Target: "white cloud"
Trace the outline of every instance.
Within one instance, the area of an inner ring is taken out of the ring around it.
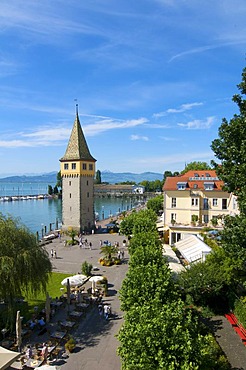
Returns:
[[[160,140],[161,139],[165,141],[180,141],[180,139],[175,137],[164,137],[160,136]]]
[[[153,117],[158,118],[165,116],[168,114],[173,113],[182,113],[186,111],[190,110],[195,107],[200,106],[204,105],[203,104],[202,102],[195,102],[193,103],[189,103],[183,104],[178,108],[170,108],[163,112],[161,112],[153,114]]]
[[[135,135],[131,135],[130,140],[134,141],[139,140],[145,141],[149,141],[149,138],[146,136]]]
[[[194,120],[187,123],[178,123],[178,126],[183,127],[189,129],[208,129],[212,126],[215,121],[215,117],[211,116],[213,117],[208,117],[207,119],[203,120]]]

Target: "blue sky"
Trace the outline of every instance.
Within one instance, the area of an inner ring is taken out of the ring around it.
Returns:
[[[212,140],[216,138],[223,116],[229,120],[237,111],[237,106],[231,101],[233,94],[238,93],[237,84],[241,82],[241,73],[245,66],[246,36],[246,0],[136,0],[89,0],[85,1],[65,0],[0,0],[0,145],[1,177],[12,174],[29,174],[59,171],[59,159],[64,155],[75,117],[75,98],[79,105],[80,121],[92,155],[97,159],[97,169],[104,171],[141,173],[147,171],[162,173],[167,170],[180,171],[190,161],[204,161],[209,163],[213,156],[210,146]]]

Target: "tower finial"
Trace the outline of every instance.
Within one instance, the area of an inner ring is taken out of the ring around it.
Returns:
[[[77,99],[74,99],[74,100],[76,103],[76,115],[78,115],[78,106]]]

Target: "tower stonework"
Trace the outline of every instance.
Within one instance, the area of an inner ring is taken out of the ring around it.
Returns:
[[[95,160],[91,155],[84,136],[79,119],[78,113],[78,109],[76,109],[76,116],[65,154],[60,160],[62,183],[62,229],[66,230],[71,228],[77,230],[78,232],[89,231],[94,228],[95,223],[94,204],[94,194]]]

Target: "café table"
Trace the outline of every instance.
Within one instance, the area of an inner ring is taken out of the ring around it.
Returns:
[[[87,309],[90,305],[87,303],[78,303],[77,305],[76,303],[76,308]]]
[[[24,366],[29,368],[33,368],[33,369],[38,367],[41,366],[44,360],[39,360],[29,359],[26,361]]]
[[[70,329],[74,327],[75,323],[74,321],[69,321],[65,320],[67,321],[61,321],[60,324],[61,326],[67,329]]]
[[[80,311],[73,311],[69,313],[69,316],[76,319],[82,318],[80,317],[83,316],[84,313]]]
[[[65,337],[66,333],[67,332],[59,331],[55,331],[49,335],[51,336],[49,337],[56,339],[63,339]]]

